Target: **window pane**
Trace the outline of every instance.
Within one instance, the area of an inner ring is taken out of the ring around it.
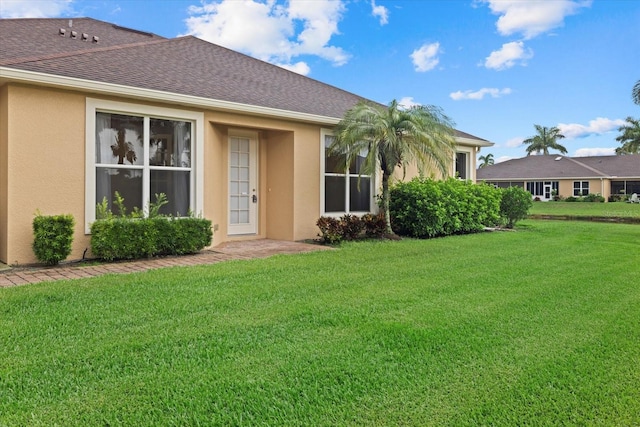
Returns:
[[[143,118],[139,117],[97,112],[96,115],[96,163],[103,164],[115,164],[144,165],[143,152],[143,139],[142,141]]]
[[[346,196],[345,180],[345,176],[325,176],[325,212],[345,212],[345,194]]]
[[[159,210],[163,214],[177,216],[186,216],[189,210],[190,186],[190,172],[185,171],[167,170],[151,170],[150,175],[150,192],[151,202],[156,202],[155,194],[165,193],[168,203]]]
[[[191,155],[190,151],[191,141],[191,123],[188,122],[151,118],[150,123],[149,154],[149,165],[155,166],[191,167]]]
[[[350,177],[350,205],[349,210],[350,212],[359,211],[369,212],[370,208],[371,193],[370,190],[370,178],[361,176],[358,190],[358,177]]]
[[[354,160],[352,164],[350,166],[350,173],[354,174],[358,174],[361,173],[362,167],[368,153],[368,151],[367,150],[363,150]]]
[[[136,208],[143,209],[142,194],[142,170],[107,168],[98,167],[96,170],[96,204],[102,203],[103,199],[106,198],[110,210],[115,214],[120,214],[114,203],[116,190],[124,200],[124,205],[127,209],[127,213],[131,213]]]

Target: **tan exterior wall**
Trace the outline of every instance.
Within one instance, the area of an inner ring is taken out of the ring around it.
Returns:
[[[8,93],[8,85],[0,86],[0,260],[7,260],[7,245],[8,239],[7,216],[8,189],[7,185],[8,179]]]
[[[43,215],[72,214],[76,219],[75,234],[71,259],[81,258],[89,240],[84,235],[83,220],[84,216],[85,158],[84,144],[85,130],[85,96],[76,93],[8,84],[6,89],[7,120],[3,132],[7,134],[6,165],[6,192],[7,207],[4,220],[6,224],[7,242],[2,254],[4,261],[10,264],[36,263],[31,247],[33,241],[32,222],[35,214],[39,209]]]
[[[606,201],[610,195],[611,184],[609,179],[568,179],[564,180],[559,180],[559,195],[566,198],[566,197],[573,196],[574,181],[589,181],[589,193],[594,194],[599,194],[603,196]]]
[[[202,205],[196,213],[212,221],[214,228],[214,246],[229,240],[264,238],[287,240],[313,239],[317,236],[316,222],[321,213],[320,200],[321,174],[321,129],[331,125],[311,124],[225,112],[200,110],[204,118],[202,152],[194,154],[203,157],[202,184]],[[69,260],[90,256],[90,236],[85,233],[85,192],[87,179],[85,170],[86,148],[87,98],[97,99],[93,94],[7,83],[0,90],[0,260],[9,264],[29,264],[37,262],[31,248],[33,239],[32,224],[34,213],[39,210],[45,215],[72,214],[76,220],[73,248]],[[229,235],[228,224],[229,137],[235,132],[250,132],[258,142],[258,234],[246,235]],[[198,110],[162,104],[103,97],[108,101],[192,111]],[[469,156],[471,172],[475,171],[475,154]],[[409,168],[407,178],[418,175],[417,168]]]

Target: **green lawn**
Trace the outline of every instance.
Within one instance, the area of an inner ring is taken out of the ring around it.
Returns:
[[[578,202],[534,202],[530,213],[533,215],[553,215],[566,216],[585,217],[622,218],[640,218],[640,204],[634,203],[634,204],[622,202],[602,203]]]
[[[587,425],[640,426],[640,225],[528,220],[515,232],[497,232],[437,239],[353,243],[336,250],[190,268],[177,268],[0,289],[0,426],[284,425],[297,426]]]

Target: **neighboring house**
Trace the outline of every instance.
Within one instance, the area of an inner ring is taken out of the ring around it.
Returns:
[[[71,259],[89,256],[89,225],[95,220],[96,204],[105,199],[111,204],[116,190],[123,196],[129,209],[146,207],[156,193],[165,193],[169,201],[163,212],[183,216],[190,211],[210,219],[214,225],[214,246],[227,240],[264,238],[298,240],[317,237],[316,219],[321,216],[375,211],[375,177],[370,177],[368,185],[356,185],[355,170],[345,173],[334,169],[324,151],[332,129],[346,111],[364,98],[359,96],[222,47],[189,36],[170,39],[88,18],[66,19],[0,19],[0,261],[11,264],[35,263],[31,247],[33,215],[38,211],[45,215],[71,213],[77,220]],[[476,151],[492,143],[458,131],[458,151],[450,173],[474,180]]]
[[[575,158],[558,155],[536,155],[507,161],[478,169],[477,174],[477,180],[493,184],[499,187],[520,186],[531,192],[532,196],[544,201],[552,200],[554,192],[565,198],[571,196],[584,196],[590,194],[599,194],[607,199],[612,195],[640,193],[640,155],[580,157]]]

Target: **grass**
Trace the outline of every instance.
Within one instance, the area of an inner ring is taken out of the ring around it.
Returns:
[[[600,425],[640,425],[640,273],[637,266],[640,226],[583,222],[525,221],[517,232],[498,232],[420,241],[350,243],[337,250],[189,268],[177,268],[0,289],[0,426],[195,425],[365,425]]]
[[[534,202],[530,213],[533,215],[554,215],[559,216],[582,217],[619,218],[627,218],[640,219],[640,204],[634,204],[622,202],[599,203],[579,202],[559,202]]]

